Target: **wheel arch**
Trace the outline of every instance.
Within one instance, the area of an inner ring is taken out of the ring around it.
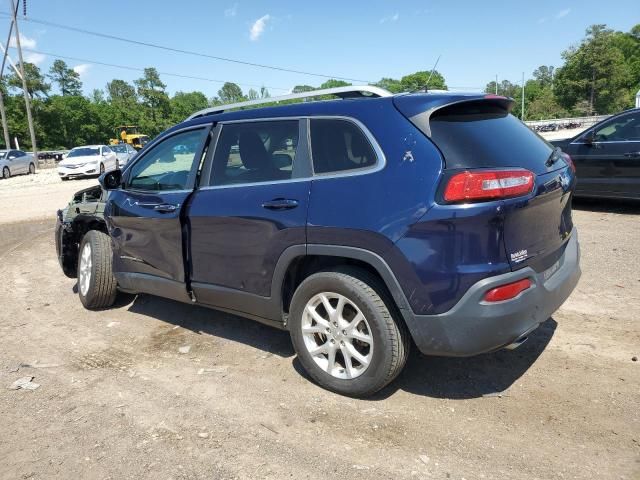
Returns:
[[[404,311],[409,308],[407,299],[395,275],[383,258],[371,251],[355,247],[336,245],[326,245],[310,244],[306,246],[298,246],[290,247],[283,252],[275,268],[272,286],[272,298],[280,300],[283,313],[287,314],[293,293],[302,280],[310,275],[319,271],[342,266],[351,266],[358,267],[378,277],[404,318]]]

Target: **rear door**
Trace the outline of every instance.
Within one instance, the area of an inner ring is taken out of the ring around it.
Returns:
[[[199,302],[274,319],[281,312],[268,312],[264,306],[264,299],[270,297],[274,270],[280,255],[289,247],[297,245],[303,248],[306,242],[306,223],[310,185],[310,170],[304,122],[294,119],[272,120],[264,121],[249,121],[220,124],[215,151],[203,172],[202,186],[195,191],[188,208],[188,222],[190,230],[190,259],[191,287]]]
[[[211,125],[203,125],[178,131],[164,137],[142,154],[126,172],[123,188],[109,192],[105,213],[114,248],[114,273],[119,274],[138,274],[137,278],[154,282],[159,278],[185,283],[181,216],[186,202],[193,189],[198,168],[205,152]]]
[[[28,157],[23,152],[16,150],[11,150],[9,153],[8,158],[10,162],[10,166],[13,174],[17,174],[24,173],[28,172],[28,162],[27,164]]]

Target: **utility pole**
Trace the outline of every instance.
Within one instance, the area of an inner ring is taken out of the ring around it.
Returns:
[[[525,80],[524,72],[522,72],[522,97],[521,116],[521,120],[524,121],[525,97],[525,83],[524,78]]]
[[[496,73],[495,80],[495,94],[498,95],[498,76]]]
[[[17,18],[17,6],[14,0],[10,0],[11,2],[13,17],[13,22],[15,26],[16,35],[15,36],[19,59],[19,65],[22,78],[23,91],[30,134],[34,159],[38,160],[36,139],[32,116],[30,98],[27,86],[27,83],[24,68],[24,62],[21,47],[20,36]]]
[[[1,88],[0,90],[0,113],[6,149],[11,149],[10,136],[7,123],[5,106],[4,102],[4,98]],[[4,52],[1,68],[0,66],[0,81],[1,83],[4,73],[4,68],[6,63],[8,52],[6,49]],[[13,17],[10,22],[10,26],[7,40],[6,44],[8,49],[13,29]]]

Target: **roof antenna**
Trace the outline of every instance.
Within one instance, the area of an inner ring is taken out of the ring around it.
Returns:
[[[432,69],[428,78],[425,86],[424,89],[425,92],[428,92],[428,86],[430,81],[442,55],[440,54],[437,58],[437,59]]]

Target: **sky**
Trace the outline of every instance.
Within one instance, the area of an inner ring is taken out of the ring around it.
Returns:
[[[19,20],[23,49],[56,54],[52,56],[26,51],[25,58],[47,72],[56,55],[79,59],[65,61],[79,73],[87,94],[114,78],[132,81],[141,76],[142,72],[91,64],[100,62],[139,68],[154,66],[161,72],[200,77],[220,82],[182,78],[161,74],[168,92],[200,90],[210,97],[215,96],[223,81],[237,82],[243,89],[267,87],[272,95],[284,94],[297,84],[319,85],[328,78],[324,77],[265,69],[135,45],[58,28],[43,21],[185,50],[324,75],[354,79],[354,84],[378,81],[382,77],[398,78],[419,70],[431,70],[440,55],[437,70],[443,74],[450,89],[479,90],[496,78],[520,82],[523,71],[528,78],[538,65],[561,65],[561,52],[571,45],[579,43],[589,25],[602,22],[617,30],[627,31],[640,20],[640,5],[637,0],[596,1],[592,0],[479,1],[455,0],[396,1],[392,0],[302,2],[298,1],[200,0],[183,1],[155,0],[118,1],[84,0],[27,0],[28,20]],[[0,41],[6,41],[9,23],[10,0],[0,0]],[[17,50],[9,49],[11,57],[17,62]]]

